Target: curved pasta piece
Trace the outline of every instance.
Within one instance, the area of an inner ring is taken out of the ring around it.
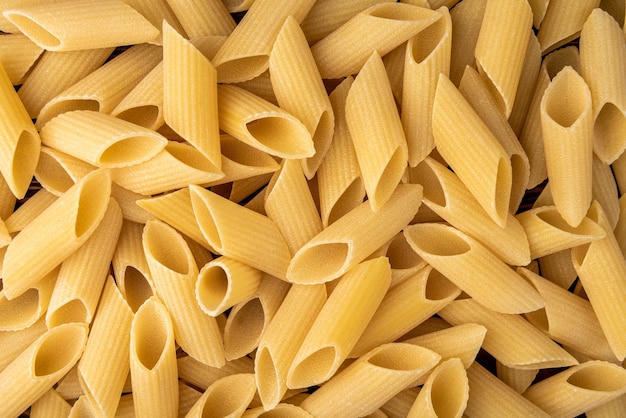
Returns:
[[[499,379],[520,394],[524,392],[534,381],[540,370],[538,369],[523,369],[508,367],[504,365],[496,360],[496,374]]]
[[[13,332],[26,329],[34,325],[38,320],[44,316],[49,304],[58,273],[58,269],[55,269],[40,280],[31,288],[16,298],[9,300],[5,296],[4,291],[0,291],[0,331],[9,331]]]
[[[590,361],[570,368],[531,386],[522,395],[553,417],[563,417],[576,416],[616,398],[626,393],[626,370],[616,365],[601,361]]]
[[[64,399],[53,388],[47,392],[32,405],[30,411],[30,417],[35,418],[42,418],[46,417],[55,418],[65,418],[69,416],[72,406]]]
[[[454,36],[452,37],[451,52],[450,79],[454,84],[458,86],[465,70],[466,66],[476,67],[475,57],[474,54],[482,23],[483,18],[488,0],[464,0],[451,10],[450,13],[454,30]]]
[[[44,50],[23,34],[17,33],[15,34],[4,34],[0,38],[0,62],[7,74],[9,79],[13,85],[21,85],[26,75],[38,59]]]
[[[169,314],[165,307],[154,295],[139,308],[132,321],[130,331],[130,374],[132,381],[134,411],[137,417],[152,417],[164,414],[171,416],[178,416],[179,396],[177,373],[176,352],[174,337],[174,327]]]
[[[150,41],[159,35],[159,30],[134,9],[120,0],[64,0],[62,5],[57,4],[41,3],[5,11],[4,16],[34,42],[46,50],[57,51],[67,51],[94,48],[99,48],[138,44]]]
[[[195,1],[191,3],[183,0],[166,0],[168,5],[172,10],[183,28],[185,33],[191,38],[195,38],[207,35],[229,35],[235,27],[235,23],[222,1],[217,0],[213,0],[198,2]]]
[[[43,317],[29,327],[18,331],[0,331],[0,369],[3,370],[29,346],[48,330]]]
[[[592,109],[591,94],[585,82],[574,69],[568,66],[559,72],[545,91],[541,104],[541,121],[547,170],[555,205],[565,221],[573,227],[577,226],[585,216],[592,199],[592,158],[593,154],[592,141]]]
[[[204,391],[218,380],[229,375],[247,373],[254,373],[254,368],[253,362],[249,357],[244,357],[231,361],[227,361],[221,368],[212,367],[198,361],[189,356],[185,356],[177,359],[177,366],[179,378],[184,382],[198,388],[202,391]]]
[[[0,415],[8,417],[18,416],[32,404],[49,390],[78,362],[87,341],[88,327],[84,324],[66,324],[47,331],[27,348],[0,373],[0,397],[4,400],[0,405]]]
[[[257,96],[239,87],[230,85],[218,85],[219,124],[221,129],[250,146],[281,158],[304,158],[311,157],[315,151],[313,141],[310,133],[305,125],[292,115]]]
[[[626,414],[626,395],[621,395],[613,400],[605,403],[593,409],[589,410],[585,412],[586,417],[591,418],[609,418],[619,416]]]
[[[431,224],[425,223],[408,226],[404,232],[407,240],[417,254],[478,302],[484,306],[495,311],[505,313],[519,313],[532,311],[543,307],[543,301],[535,289],[480,243],[455,228],[441,224]]]
[[[322,78],[341,78],[358,72],[375,50],[382,56],[386,54],[424,29],[439,19],[441,15],[433,10],[408,4],[383,2],[370,7],[357,14],[312,46],[311,50],[316,61]],[[347,44],[353,46],[348,50],[344,49]]]
[[[385,254],[389,260],[391,267],[392,276],[390,288],[395,286],[412,276],[428,264],[412,250],[403,233],[400,232],[387,243]]]
[[[363,416],[373,412],[398,393],[408,387],[417,379],[433,368],[440,361],[440,356],[430,350],[413,345],[401,343],[392,343],[379,346],[357,360],[322,386],[300,404],[300,407],[306,410],[312,415],[320,418],[337,416],[348,417],[354,417]]]
[[[59,196],[66,192],[73,185],[90,172],[96,169],[96,167],[79,159],[57,150],[42,145],[37,166],[35,172],[35,177],[44,188],[55,195]]]
[[[542,23],[537,35],[543,55],[556,49],[574,39],[578,36],[585,22],[592,11],[600,5],[600,0],[586,0],[578,1],[572,4],[567,0],[550,0]]]
[[[111,190],[111,197],[117,201],[121,208],[124,219],[130,221],[144,224],[151,216],[148,212],[137,205],[138,200],[147,199],[147,196],[135,193],[120,186],[113,182],[112,181]]]
[[[269,410],[266,410],[262,407],[258,407],[247,410],[242,416],[242,418],[278,418],[282,417],[299,418],[314,418],[307,411],[297,406],[286,403],[282,403]]]
[[[399,185],[384,206],[377,211],[372,211],[370,204],[366,201],[336,221],[313,238],[300,249],[292,258],[287,271],[287,280],[293,283],[307,284],[322,283],[333,280],[343,275],[351,268],[358,264],[392,238],[403,228],[408,224],[415,214],[421,203],[422,187],[418,185]]]
[[[136,10],[143,16],[156,28],[160,29],[164,20],[166,21],[180,33],[185,33],[181,26],[179,21],[170,7],[168,0],[122,0],[127,4]],[[149,42],[160,46],[162,43],[162,33],[158,33],[160,34],[154,39]]]
[[[614,175],[612,171],[611,166],[602,162],[594,155],[592,163],[592,193],[593,199],[597,201],[602,207],[612,230],[614,231],[618,221],[620,211],[619,206],[619,193]]]
[[[498,225],[505,227],[510,205],[512,179],[512,171],[511,162],[508,155],[500,143],[444,73],[440,74],[433,106],[433,131],[435,143],[440,154],[463,182],[480,204]]]
[[[220,379],[211,385],[191,408],[186,417],[196,418],[238,416],[242,415],[252,400],[256,392],[255,380],[253,374],[234,374]]]
[[[12,234],[21,231],[37,217],[49,207],[59,197],[42,188],[27,200],[14,212],[6,219],[5,224],[8,233]]]
[[[109,204],[111,181],[108,172],[100,169],[89,174],[48,207],[17,235],[13,239],[6,252],[3,264],[3,289],[8,299],[19,296],[53,269],[83,244],[93,233],[103,218]],[[40,257],[45,252],[46,257]]]
[[[533,31],[529,38],[523,65],[512,111],[508,119],[510,126],[517,137],[520,135],[523,125],[534,95],[534,92],[542,61],[540,45]]]

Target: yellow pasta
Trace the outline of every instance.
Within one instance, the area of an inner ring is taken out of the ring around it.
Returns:
[[[191,408],[186,417],[193,418],[215,417],[238,416],[242,415],[254,397],[256,390],[255,382],[253,374],[234,374],[220,379],[211,385]]]
[[[18,297],[8,300],[5,295],[4,291],[0,291],[0,331],[16,331],[23,330],[35,325],[36,322],[45,315],[46,310],[48,309],[53,289],[55,285],[58,274],[58,269],[55,269],[40,280],[31,288]]]
[[[508,119],[510,125],[516,135],[519,136],[522,129],[534,95],[534,91],[542,62],[541,59],[541,52],[539,43],[535,34],[531,32],[526,50],[524,61],[511,114]]]
[[[164,20],[168,22],[168,24],[176,29],[180,33],[185,33],[180,24],[180,23],[170,7],[167,0],[121,0],[123,1],[137,11],[143,16],[155,27],[160,29]],[[162,32],[157,37],[150,41],[151,43],[160,44],[162,43]]]
[[[47,392],[34,403],[33,404],[30,411],[30,417],[35,418],[66,418],[69,416],[71,409],[71,405],[66,401],[53,389],[52,389]]]
[[[496,376],[502,381],[518,393],[523,393],[533,382],[538,374],[539,369],[522,369],[509,367],[496,360]]]
[[[0,331],[0,370],[2,370],[16,358],[30,345],[48,330],[43,317],[29,327],[18,331]]]
[[[9,34],[0,36],[0,62],[7,74],[9,79],[13,85],[17,85],[21,84],[27,74],[44,50],[31,41],[25,36],[21,34]]]
[[[241,416],[245,418],[269,418],[273,417],[278,418],[282,417],[299,418],[313,418],[310,414],[300,407],[286,403],[282,403],[270,410],[266,410],[262,407],[258,407],[249,409]]]
[[[454,33],[452,38],[451,51],[450,80],[456,85],[458,85],[465,70],[466,66],[476,67],[475,58],[474,54],[482,23],[483,18],[488,0],[464,0],[450,11]]]
[[[539,31],[537,35],[541,46],[542,54],[545,54],[564,45],[578,36],[586,20],[594,8],[600,6],[600,0],[583,0],[572,3],[567,0],[550,0],[543,20]]]
[[[221,368],[212,367],[198,361],[189,356],[177,358],[178,375],[180,379],[185,382],[204,391],[218,380],[227,376],[235,374],[245,374],[254,372],[254,365],[252,360],[246,356],[232,361],[227,361]]]
[[[205,35],[229,35],[235,27],[234,23],[226,8],[222,2],[218,0],[200,1],[167,0],[167,3],[173,11],[184,30],[189,37],[194,38]]]
[[[88,173],[96,169],[96,167],[90,164],[55,149],[44,146],[41,149],[40,155],[35,172],[35,177],[44,188],[56,195],[61,195]]]

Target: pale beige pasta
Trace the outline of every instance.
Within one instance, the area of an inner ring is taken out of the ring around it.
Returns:
[[[279,278],[286,278],[291,253],[279,229],[272,220],[251,210],[236,204],[210,191],[194,185],[189,185],[193,208],[199,227],[208,243],[219,253],[249,265]],[[241,240],[242,232],[253,239]],[[260,247],[265,249],[264,254],[256,251]]]
[[[163,222],[156,220],[149,220],[143,230],[143,246],[157,295],[163,302],[170,313],[176,335],[176,341],[187,353],[202,362],[212,366],[218,367],[224,364],[224,354],[221,333],[214,318],[205,314],[197,303],[194,291],[198,273],[198,268],[189,247],[178,232]]]
[[[55,51],[68,51],[95,48],[101,48],[143,43],[151,40],[158,36],[159,30],[134,9],[120,0],[63,0],[62,4],[55,4],[45,3],[30,5],[26,5],[10,10],[5,10],[3,14],[14,25],[34,42],[46,50]]]
[[[79,359],[84,349],[87,338],[88,330],[86,324],[67,324],[47,331],[27,348],[0,373],[0,397],[4,400],[0,405],[0,415],[8,417],[18,416],[30,405],[52,388],[74,365]]]
[[[37,116],[36,127],[41,128],[54,117],[65,112],[73,110],[94,110],[109,114],[119,103],[136,85],[146,75],[162,60],[162,48],[154,45],[140,44],[131,47],[113,59],[74,83],[45,103]],[[72,57],[81,61],[84,57]]]
[[[2,370],[16,358],[30,345],[48,330],[43,317],[29,327],[18,331],[0,331],[0,371]]]
[[[593,9],[582,28],[579,41],[581,73],[591,92],[593,107],[593,145],[595,154],[606,164],[610,164],[618,158],[626,148],[626,142],[623,138],[626,134],[626,72],[626,48],[624,44],[624,32],[611,15],[600,9]],[[602,44],[602,48],[597,47]]]
[[[458,85],[465,70],[466,66],[476,67],[474,53],[487,3],[487,0],[464,0],[450,11],[454,33],[452,38],[451,51],[450,80],[456,85]]]
[[[403,341],[422,336],[426,334],[444,330],[446,330],[452,327],[448,322],[437,316],[433,316],[425,321],[421,324],[399,339]],[[482,337],[480,343],[478,344],[482,344]]]
[[[266,410],[262,407],[258,407],[249,409],[241,416],[244,418],[293,418],[314,418],[308,412],[298,406],[285,403],[281,403],[272,409]]]
[[[575,228],[585,216],[592,199],[592,122],[591,95],[585,81],[569,66],[563,69],[553,80],[545,92],[541,104],[541,121],[547,170],[553,198],[558,211],[566,222]],[[563,144],[571,144],[567,148]]]
[[[262,203],[264,207],[264,196],[266,193],[266,187],[274,174],[272,172],[263,174],[237,180],[229,184],[223,184],[221,189],[219,188],[211,188],[217,193],[233,202],[239,203],[246,198],[251,197],[256,193],[256,197],[262,195]],[[259,213],[265,215],[267,215],[264,208]]]
[[[279,308],[290,288],[289,283],[264,273],[255,295],[250,298],[234,306],[229,315],[224,328],[224,346],[226,359],[231,360],[239,358],[249,354],[256,349],[265,330]]]
[[[2,12],[16,7],[20,7],[26,5],[34,3],[43,3],[45,0],[5,0],[0,8],[0,31],[8,33],[18,33],[19,29],[15,26],[3,16]]]
[[[617,224],[620,212],[619,201],[619,194],[616,182],[610,165],[602,163],[594,154],[592,165],[592,193],[593,199],[597,201],[602,206],[610,226],[610,230],[614,230]]]
[[[170,7],[167,0],[121,0],[133,8],[146,18],[154,27],[161,29],[163,21],[167,21],[168,24],[176,29],[180,33],[185,33],[180,23]],[[162,42],[162,32],[157,37],[151,40],[150,43],[161,44]]]
[[[282,158],[306,158],[312,156],[315,151],[313,141],[310,133],[305,125],[292,115],[257,96],[239,87],[227,85],[218,85],[219,126],[222,130],[247,144],[267,153]]]
[[[199,272],[195,287],[196,300],[204,312],[211,316],[216,317],[236,304],[251,297],[256,291],[260,283],[262,275],[260,271],[238,261],[222,256],[211,261],[203,266]]]
[[[478,302],[488,308],[498,312],[507,313],[519,313],[533,311],[543,306],[543,301],[537,292],[518,274],[513,271],[502,261],[489,250],[479,242],[453,227],[442,224],[426,223],[408,226],[404,231],[407,240],[417,254]]]
[[[121,210],[115,200],[111,199],[102,220],[86,242],[64,260],[60,268],[46,317],[47,326],[51,328],[64,323],[78,322],[91,323],[97,307],[108,273],[122,225],[123,220]]]
[[[617,359],[622,360],[626,357],[626,336],[623,331],[625,326],[626,317],[623,313],[626,302],[626,284],[622,278],[626,273],[626,263],[616,239],[609,226],[605,215],[600,205],[594,202],[591,207],[588,216],[606,232],[606,237],[586,245],[577,247],[572,250],[572,261],[589,300],[598,319],[611,348]]]
[[[238,416],[242,416],[244,412],[252,400],[256,392],[255,379],[253,374],[235,374],[221,378],[213,383],[196,402],[189,411],[186,417],[191,418],[202,418]]]
[[[228,9],[229,13],[233,13],[245,11],[249,10],[249,9],[254,2],[256,0],[225,0],[224,3]]]
[[[56,195],[60,196],[84,176],[90,172],[96,169],[96,167],[79,159],[62,152],[42,145],[37,166],[34,175],[43,188]]]
[[[18,33],[16,34],[3,34],[0,38],[0,62],[7,74],[9,79],[13,85],[18,85],[22,83],[26,75],[44,50],[34,43],[27,37]]]
[[[618,159],[611,164],[611,166],[616,182],[618,186],[620,196],[626,192],[626,154],[622,154]]]
[[[33,403],[30,410],[30,418],[66,418],[69,416],[71,409],[71,405],[58,394],[54,389],[51,389]]]
[[[478,363],[474,363],[467,371],[470,394],[466,408],[464,412],[465,416],[472,418],[488,417],[513,416],[547,418],[551,416],[527,400],[492,374]]]
[[[64,195],[49,206],[16,236],[8,247],[3,264],[3,289],[8,298],[17,297],[52,270],[86,241],[92,234],[104,216],[109,201],[111,181],[108,172],[101,170],[97,170],[84,177],[81,181],[67,191]],[[43,253],[48,255],[43,258],[39,256]]]
[[[407,52],[407,42],[405,42],[382,57],[394,98],[397,104],[401,106],[403,92],[405,63]]]
[[[468,380],[464,366],[460,359],[456,358],[452,358],[442,362],[432,371],[424,384],[410,410],[406,416],[410,418],[423,417],[444,418],[442,417],[460,418],[464,412],[469,396],[469,387]]]
[[[309,180],[314,176],[322,161],[329,147],[334,131],[334,113],[319,72],[306,39],[297,21],[293,16],[289,16],[280,30],[269,57],[269,67],[271,82],[279,106],[303,122],[311,134],[315,150],[315,155],[301,161],[304,173]]]
[[[422,187],[418,185],[399,185],[384,206],[377,211],[372,211],[369,202],[365,202],[340,218],[305,244],[292,258],[287,271],[287,280],[293,283],[308,284],[328,282],[341,276],[351,268],[358,264],[392,238],[406,226],[416,213],[421,203]]]
[[[543,257],[538,260],[541,273],[543,277],[565,289],[569,289],[574,282],[577,276],[577,274],[572,263],[571,250],[567,249]]]
[[[519,137],[532,101],[537,80],[542,62],[541,52],[539,43],[534,33],[530,34],[523,65],[511,114],[508,119],[509,123],[515,134]]]
[[[0,216],[0,249],[4,248],[6,251],[6,246],[8,246],[12,238],[7,229],[5,223]]]
[[[136,85],[116,106],[111,112],[111,115],[121,119],[152,130],[157,130],[165,123],[164,116],[163,89],[163,63],[159,63],[140,81]]]
[[[498,378],[512,388],[518,393],[523,393],[533,382],[538,374],[539,369],[523,369],[508,367],[497,361],[496,362],[496,373]]]
[[[561,367],[574,365],[579,363],[574,358],[542,332],[524,319],[520,315],[499,313],[488,309],[471,299],[453,301],[437,313],[450,324],[457,325],[467,323],[477,323],[488,328],[482,347],[504,365],[510,367],[524,369],[534,369],[550,367]]]
[[[581,414],[587,410],[595,408],[626,393],[626,370],[616,365],[601,361],[589,361],[561,372],[529,387],[523,396],[553,417],[573,417]]]
[[[217,75],[215,69],[209,60],[187,40],[180,35],[170,25],[163,23],[163,114],[165,122],[178,134],[197,149],[214,167],[211,171],[218,171],[221,167],[217,96]]]
[[[129,393],[121,396],[119,404],[115,414],[115,418],[135,418],[133,394]]]
[[[318,315],[302,343],[292,363],[287,376],[287,386],[293,389],[302,388],[320,384],[331,378],[351,352],[382,301],[389,286],[391,275],[390,266],[387,257],[379,257],[364,262],[356,266],[341,278]],[[350,315],[350,312],[359,312],[359,315]]]
[[[35,325],[38,320],[44,316],[48,308],[58,274],[58,269],[54,269],[25,292],[21,295],[10,300],[7,299],[4,291],[0,289],[0,331],[16,331],[23,330]]]
[[[517,270],[531,282],[541,295],[545,302],[544,309],[525,314],[526,319],[539,329],[545,332],[554,340],[563,345],[574,349],[594,359],[615,362],[617,361],[603,333],[597,318],[590,303],[586,300],[562,288],[525,268]]]
[[[78,369],[77,365],[72,367],[69,372],[65,375],[55,387],[58,393],[65,399],[71,400],[75,400],[79,398],[82,394],[82,388],[78,376]]]
[[[17,200],[3,176],[0,176],[0,218],[6,221],[13,214],[15,209],[15,205]]]
[[[238,83],[233,83],[234,86],[240,87],[250,92],[275,105],[279,105],[271,82],[271,77],[268,70],[267,70],[261,74],[253,79]]]
[[[392,276],[390,288],[397,285],[406,279],[412,276],[428,264],[412,250],[403,233],[399,233],[385,245],[386,250],[384,254],[389,260],[391,267]]]
[[[78,373],[80,382],[86,397],[99,414],[103,416],[113,416],[118,406],[123,387],[130,369],[129,358],[130,332],[133,314],[130,308],[120,293],[111,275],[109,276],[102,292],[102,298],[91,329],[89,338],[82,357],[78,365]]]
[[[82,394],[74,403],[67,418],[96,418],[98,413],[91,401],[87,397],[86,395]]]
[[[574,39],[578,37],[583,25],[594,8],[600,6],[600,0],[583,0],[572,3],[567,0],[550,0],[542,22],[537,35],[539,41],[541,45],[542,54],[545,54],[562,46]]]
[[[379,408],[390,418],[402,418],[406,417],[419,393],[420,389],[418,386],[417,388],[411,387],[400,392]]]
[[[509,210],[512,182],[512,171],[511,162],[508,155],[498,140],[451,82],[444,74],[440,74],[433,109],[433,131],[435,143],[438,151],[484,209],[501,227],[505,226]]]
[[[292,254],[296,252],[323,229],[321,220],[303,171],[300,162],[296,160],[284,160],[281,169],[274,174],[266,190],[264,207],[268,217],[274,221],[280,230]]]
[[[133,403],[136,417],[177,416],[179,403],[179,397],[177,373],[176,352],[174,337],[174,327],[169,314],[164,305],[155,297],[151,297],[139,308],[132,321],[130,331],[130,373],[133,384]]]
[[[401,119],[408,146],[408,161],[412,168],[425,158],[435,147],[432,128],[432,110],[439,73],[449,75],[450,65],[452,34],[452,22],[448,10],[444,8],[438,10],[442,17],[407,41],[402,84]]]
[[[531,256],[527,237],[523,227],[515,217],[509,214],[504,228],[498,225],[481,206],[464,184],[452,171],[431,157],[427,157],[424,161],[411,171],[411,182],[423,185],[424,189],[423,203],[451,225],[478,240],[502,260],[511,265],[526,265],[531,261]]]
[[[340,78],[359,72],[375,50],[382,56],[386,54],[442,17],[439,13],[426,8],[406,4],[384,2],[370,7],[357,14],[312,46],[311,50],[319,68],[320,73],[323,78]],[[345,44],[351,45],[350,49],[346,50]]]
[[[346,417],[354,417],[363,416],[373,412],[398,393],[408,387],[417,379],[429,371],[438,363],[440,356],[430,350],[409,344],[399,343],[391,343],[377,347],[360,358],[330,380],[303,401],[299,406],[318,418],[339,416]]]
[[[614,234],[623,255],[626,257],[626,199],[623,194],[619,200],[620,208],[620,212],[617,224],[614,230]]]
[[[329,97],[332,105],[335,117],[335,128],[333,138],[325,157],[320,166],[317,173],[321,217],[323,226],[326,227],[363,202],[365,191],[358,162],[345,117],[346,98],[353,83],[353,77],[348,77],[338,86],[332,92]]]
[[[277,311],[265,330],[260,340],[255,358],[255,374],[258,393],[265,409],[271,409],[278,405],[288,389],[287,384],[287,376],[291,365],[297,353],[309,330],[322,309],[327,299],[326,288],[324,284],[308,285],[293,284]]]
[[[351,352],[349,357],[358,357],[379,345],[394,341],[433,315],[447,304],[456,298],[462,292],[458,288],[440,273],[430,266],[426,266],[390,289],[385,295],[381,303]]]
[[[0,135],[3,139],[0,148],[0,172],[13,194],[20,199],[24,197],[34,173],[41,145],[39,135],[18,96],[2,64],[0,62]]]
[[[222,2],[218,0],[198,1],[167,0],[168,5],[173,11],[185,32],[191,38],[207,35],[229,35],[235,27],[235,23]]]
[[[252,360],[246,356],[232,361],[227,361],[221,368],[212,367],[198,361],[189,356],[185,356],[177,359],[178,374],[180,379],[185,382],[204,391],[219,379],[230,375],[237,374],[254,373],[254,365]]]
[[[626,414],[626,395],[622,395],[597,407],[586,411],[585,414],[587,418],[609,418],[618,416],[622,416]]]
[[[150,213],[137,205],[137,201],[149,198],[147,196],[136,193],[126,189],[113,182],[112,181],[111,190],[111,197],[117,201],[121,208],[124,219],[134,222],[141,223],[145,223],[151,217]]]
[[[549,0],[529,0],[528,2],[532,9],[533,15],[533,26],[537,29],[539,29],[544,18],[549,4]]]
[[[530,250],[531,259],[538,258],[604,238],[606,234],[604,230],[595,222],[588,217],[584,217],[578,222],[577,226],[573,227],[563,219],[556,206],[542,206],[519,213],[516,217],[525,230]]]
[[[185,416],[202,395],[202,393],[196,389],[186,384],[179,380],[179,405],[178,416]]]

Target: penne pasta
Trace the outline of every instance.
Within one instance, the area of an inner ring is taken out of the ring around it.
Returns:
[[[227,361],[221,368],[212,367],[198,361],[189,356],[177,358],[177,366],[179,378],[184,382],[187,383],[204,391],[217,381],[229,375],[254,373],[254,365],[252,360],[246,356],[232,361]]]
[[[124,219],[132,222],[145,223],[151,216],[147,211],[137,205],[138,200],[147,199],[147,196],[132,192],[112,182],[111,187],[111,197],[115,199],[120,206]]]
[[[608,418],[622,415],[626,414],[626,395],[621,395],[613,400],[605,403],[595,408],[586,411],[585,413],[586,417],[591,418]]]
[[[16,358],[31,344],[47,331],[44,318],[42,317],[32,325],[21,330],[15,331],[0,331],[0,371],[2,370]]]
[[[97,168],[90,164],[55,149],[44,146],[42,146],[37,166],[34,173],[35,177],[44,188],[55,195],[59,196],[66,192],[73,185],[90,172]]]
[[[180,23],[170,7],[167,0],[122,0],[134,9],[147,19],[154,27],[160,29],[164,20],[168,22],[168,24],[176,29],[180,33],[185,33],[180,24]],[[162,44],[162,32],[157,37],[150,41],[151,43]]]
[[[245,418],[267,418],[274,417],[278,418],[281,417],[302,418],[313,418],[310,414],[303,409],[295,405],[284,403],[276,405],[277,406],[270,410],[266,410],[262,407],[257,407],[248,410],[241,416]]]
[[[43,49],[31,41],[24,35],[18,33],[14,34],[7,34],[0,37],[0,62],[7,74],[9,79],[13,85],[18,85],[22,83],[26,75],[42,53]]]
[[[234,374],[220,379],[211,385],[191,408],[186,416],[190,418],[199,418],[209,416],[221,417],[232,416],[242,416],[244,412],[252,400],[256,391],[254,376],[253,374]]]
[[[44,316],[49,306],[59,271],[55,269],[40,280],[31,288],[18,297],[8,300],[4,292],[0,290],[0,331],[9,331],[13,332],[26,329],[35,325],[38,320]]]
[[[202,395],[202,393],[179,380],[179,407],[178,416],[186,416],[194,405]]]
[[[611,230],[615,230],[619,216],[619,195],[616,182],[611,169],[611,166],[603,163],[594,155],[592,163],[592,193],[593,199],[597,201],[602,206],[610,226]]]
[[[487,0],[464,0],[457,5],[450,12],[454,34],[452,38],[451,49],[450,79],[454,84],[458,86],[467,65],[476,68],[475,56],[474,55],[487,3]]]
[[[539,43],[535,35],[532,31],[529,38],[523,65],[511,114],[508,119],[508,121],[516,136],[520,135],[533,98],[536,84],[542,62],[541,51]]]
[[[54,389],[51,389],[33,403],[30,410],[30,417],[35,418],[66,418],[69,416],[71,409],[71,405],[58,394]]]
[[[538,369],[523,369],[508,367],[497,361],[496,362],[496,374],[498,378],[518,393],[522,393],[530,386],[537,376],[540,370]]]
[[[235,23],[222,2],[217,0],[203,1],[195,1],[191,2],[178,0],[166,0],[187,35],[191,38],[195,38],[205,35],[229,35],[235,27]]]
[[[593,10],[600,5],[600,0],[588,0],[578,1],[573,5],[566,0],[550,0],[540,27],[537,36],[541,46],[542,54],[548,53],[566,44],[578,36],[586,20]]]

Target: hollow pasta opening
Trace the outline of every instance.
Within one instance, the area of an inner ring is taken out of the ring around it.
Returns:
[[[434,410],[438,418],[449,418],[461,416],[466,406],[469,392],[468,389],[468,380],[461,360],[450,363],[449,361],[436,370],[437,374],[431,386],[431,399]]]
[[[51,328],[67,323],[88,323],[89,321],[87,308],[82,300],[78,299],[72,299],[54,311],[50,313],[47,319],[48,326]]]
[[[150,255],[159,263],[166,268],[176,273],[183,275],[189,274],[190,270],[190,261],[191,255],[187,246],[183,238],[172,228],[161,222],[152,222],[147,224],[144,230],[144,247],[146,251],[146,256]]]
[[[115,115],[117,118],[154,130],[158,129],[162,125],[160,117],[161,113],[160,109],[154,105],[146,105],[142,106],[136,106],[123,111]]]
[[[598,362],[591,362],[586,364],[576,371],[567,379],[567,383],[586,390],[608,392],[617,391],[623,389],[626,385],[626,375],[622,369],[614,365],[608,363]]]
[[[325,282],[337,278],[346,267],[349,261],[350,247],[347,243],[341,242],[314,245],[298,252],[292,260],[287,273],[291,280],[296,283]]]
[[[336,347],[325,347],[316,351],[297,364],[297,365],[291,372],[289,377],[290,383],[294,387],[306,387],[322,383],[331,377],[333,368],[335,364],[339,360]]]
[[[38,23],[27,16],[15,13],[8,13],[6,16],[13,24],[19,28],[21,32],[25,34],[30,38],[34,40],[45,49],[55,49],[62,44],[61,40]]]
[[[62,194],[75,184],[73,179],[69,175],[68,173],[57,160],[45,152],[41,152],[39,158],[35,174],[37,179],[44,188],[55,191]]]
[[[207,310],[214,311],[218,309],[226,297],[230,288],[230,279],[228,275],[222,267],[218,265],[212,265],[207,268],[202,270],[199,277],[196,290],[198,298]]]
[[[139,361],[146,369],[151,370],[155,367],[166,351],[170,329],[170,320],[166,312],[159,302],[146,303],[138,310],[133,321],[133,335],[135,342],[135,353]]]
[[[217,65],[216,66],[218,77],[218,81],[232,83],[243,82],[254,78],[262,73],[268,68],[269,62],[269,56],[265,55],[254,55],[231,59]]]
[[[135,312],[139,309],[141,305],[153,295],[153,291],[146,277],[139,270],[132,266],[127,266],[124,273],[124,278],[123,282],[125,297],[132,311]]]
[[[156,137],[145,135],[140,135],[136,136],[129,136],[112,144],[104,150],[98,159],[97,164],[101,166],[112,167],[121,167],[136,164],[148,160],[159,152],[163,147],[164,142]]]
[[[96,171],[84,178],[82,184],[80,182],[78,187],[82,187],[79,199],[74,229],[77,238],[81,237],[102,219],[103,214],[106,210],[110,197],[110,193],[103,193],[103,190],[110,190],[110,179],[109,174],[103,171]]]
[[[83,326],[72,324],[71,325],[55,327],[50,330],[37,350],[34,363],[34,375],[37,377],[43,377],[51,374],[70,366],[73,362],[77,360],[84,347],[84,342],[87,336],[87,331]]]
[[[613,103],[606,103],[601,109],[596,118],[593,130],[593,136],[594,146],[599,152],[601,159],[608,163],[614,161],[621,153],[626,145],[626,118],[623,112],[618,109]]]
[[[294,158],[302,158],[311,156],[314,150],[310,148],[312,143],[310,134],[304,125],[300,122],[294,119],[276,115],[272,116],[267,116],[259,117],[246,123],[246,128],[249,133],[258,143],[272,151],[272,154],[290,156]]]

